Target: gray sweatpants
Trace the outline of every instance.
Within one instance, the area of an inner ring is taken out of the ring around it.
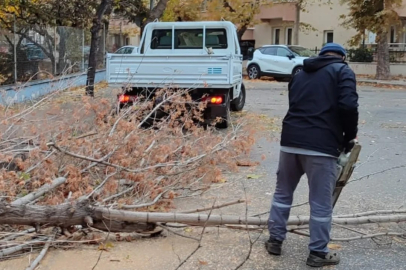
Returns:
[[[270,214],[268,222],[268,229],[271,237],[282,242],[285,239],[287,230],[287,223],[293,199],[293,194],[302,176],[306,173],[310,190],[309,201],[311,209],[310,218],[310,240],[309,247],[310,251],[321,252],[328,252],[329,250],[327,246],[330,240],[330,236],[332,216],[332,195],[335,185],[337,170],[337,159],[332,157],[314,156],[286,153],[281,151],[277,176],[277,180],[276,189],[272,201]]]

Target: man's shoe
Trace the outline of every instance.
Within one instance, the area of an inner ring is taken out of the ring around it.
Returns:
[[[281,255],[282,247],[282,241],[277,240],[272,238],[268,238],[270,239],[266,242],[265,243],[266,250],[267,250],[269,254],[274,255]]]
[[[340,256],[336,253],[332,253],[330,252],[326,254],[319,254],[315,252],[310,252],[309,256],[308,256],[306,264],[309,266],[314,267],[320,267],[339,264],[340,260]]]

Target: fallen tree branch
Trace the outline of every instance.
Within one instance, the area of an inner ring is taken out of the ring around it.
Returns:
[[[237,204],[243,203],[246,201],[241,199],[239,200],[230,202],[215,206],[211,207],[197,209],[193,210],[185,211],[180,212],[185,214],[189,213],[195,213],[200,212],[207,211],[215,209],[219,209],[225,207]]]
[[[0,239],[1,241],[0,243],[4,241],[10,241],[16,239],[18,237],[31,233],[35,232],[35,229],[34,228],[30,228],[30,229],[23,231],[15,233],[11,233],[10,235]]]
[[[183,264],[187,262],[189,258],[190,258],[202,247],[201,243],[204,235],[204,233],[212,212],[211,210],[207,216],[207,218],[204,223],[202,232],[201,233],[200,238],[198,242],[198,246],[179,264],[175,270],[178,270]],[[213,203],[213,208],[216,201],[216,199]]]
[[[392,236],[390,237],[397,236],[406,237],[406,233],[389,232],[385,233],[367,234],[363,235],[345,238],[331,238],[330,241],[340,242],[345,242],[357,240],[373,238],[381,236]],[[293,233],[304,236],[310,237],[310,235],[309,233],[298,230],[292,230],[291,233]]]
[[[362,179],[367,178],[371,176],[383,173],[389,171],[397,169],[406,167],[406,164],[402,165],[400,165],[391,167],[383,170],[368,174],[352,180],[348,181],[347,184],[350,183],[362,180]]]
[[[309,204],[309,202],[302,202],[304,203],[299,203],[291,206],[291,208],[293,208],[303,206]],[[269,211],[265,211],[267,212],[263,212],[258,214],[253,215],[252,217],[257,217],[263,215],[268,214],[271,212]]]
[[[34,270],[38,265],[43,258],[47,252],[51,244],[54,239],[56,234],[52,235],[54,236],[49,237],[47,242],[46,243],[44,247],[40,253],[37,257],[31,264],[30,266],[25,269],[28,270]]]
[[[383,210],[369,211],[360,213],[352,214],[338,215],[332,217],[339,218],[350,218],[368,216],[382,214],[401,214],[406,213],[406,209],[404,210]]]
[[[28,246],[33,245],[37,245],[42,243],[48,238],[44,237],[42,237],[35,240],[16,246],[0,250],[0,259],[2,259],[7,256],[12,254],[23,250]]]
[[[54,180],[51,184],[47,184],[43,186],[37,190],[19,199],[18,199],[11,203],[11,205],[24,205],[42,196],[48,192],[58,187],[66,182],[66,178],[62,177],[59,177]]]
[[[158,224],[158,226],[176,235],[186,238],[191,239],[197,241],[199,241],[199,239],[194,237],[185,235],[181,233],[179,233],[169,228],[169,227],[162,224]]]

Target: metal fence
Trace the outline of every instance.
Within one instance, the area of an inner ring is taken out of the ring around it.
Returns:
[[[348,54],[347,55],[347,60],[350,62],[376,62],[377,60],[377,51],[376,46],[372,46],[374,47],[368,47],[364,49],[360,48],[361,49],[347,49]],[[389,50],[389,54],[390,62],[393,63],[406,63],[406,49],[402,48],[403,49],[394,49],[390,48]],[[320,48],[315,48],[310,50],[316,55],[320,52]]]
[[[91,35],[89,30],[67,27],[47,27],[36,25],[26,25],[22,26],[15,23],[10,29],[0,29],[0,85],[5,85],[22,83],[30,81],[41,80],[63,75],[71,74],[86,71],[88,64],[88,58],[90,51],[90,41]],[[105,54],[109,51],[106,45],[107,31],[103,28],[100,32],[99,49],[97,52],[97,57],[98,69],[105,67]]]

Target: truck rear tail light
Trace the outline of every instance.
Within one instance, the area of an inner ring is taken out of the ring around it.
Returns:
[[[136,101],[136,96],[126,95],[119,95],[118,99],[120,103],[125,103],[132,102]]]
[[[205,97],[201,100],[204,102],[207,102],[211,104],[222,104],[224,100],[223,96],[207,96],[209,97]]]
[[[223,102],[223,98],[220,96],[216,97],[211,97],[210,102],[210,103],[215,104],[222,104]]]

